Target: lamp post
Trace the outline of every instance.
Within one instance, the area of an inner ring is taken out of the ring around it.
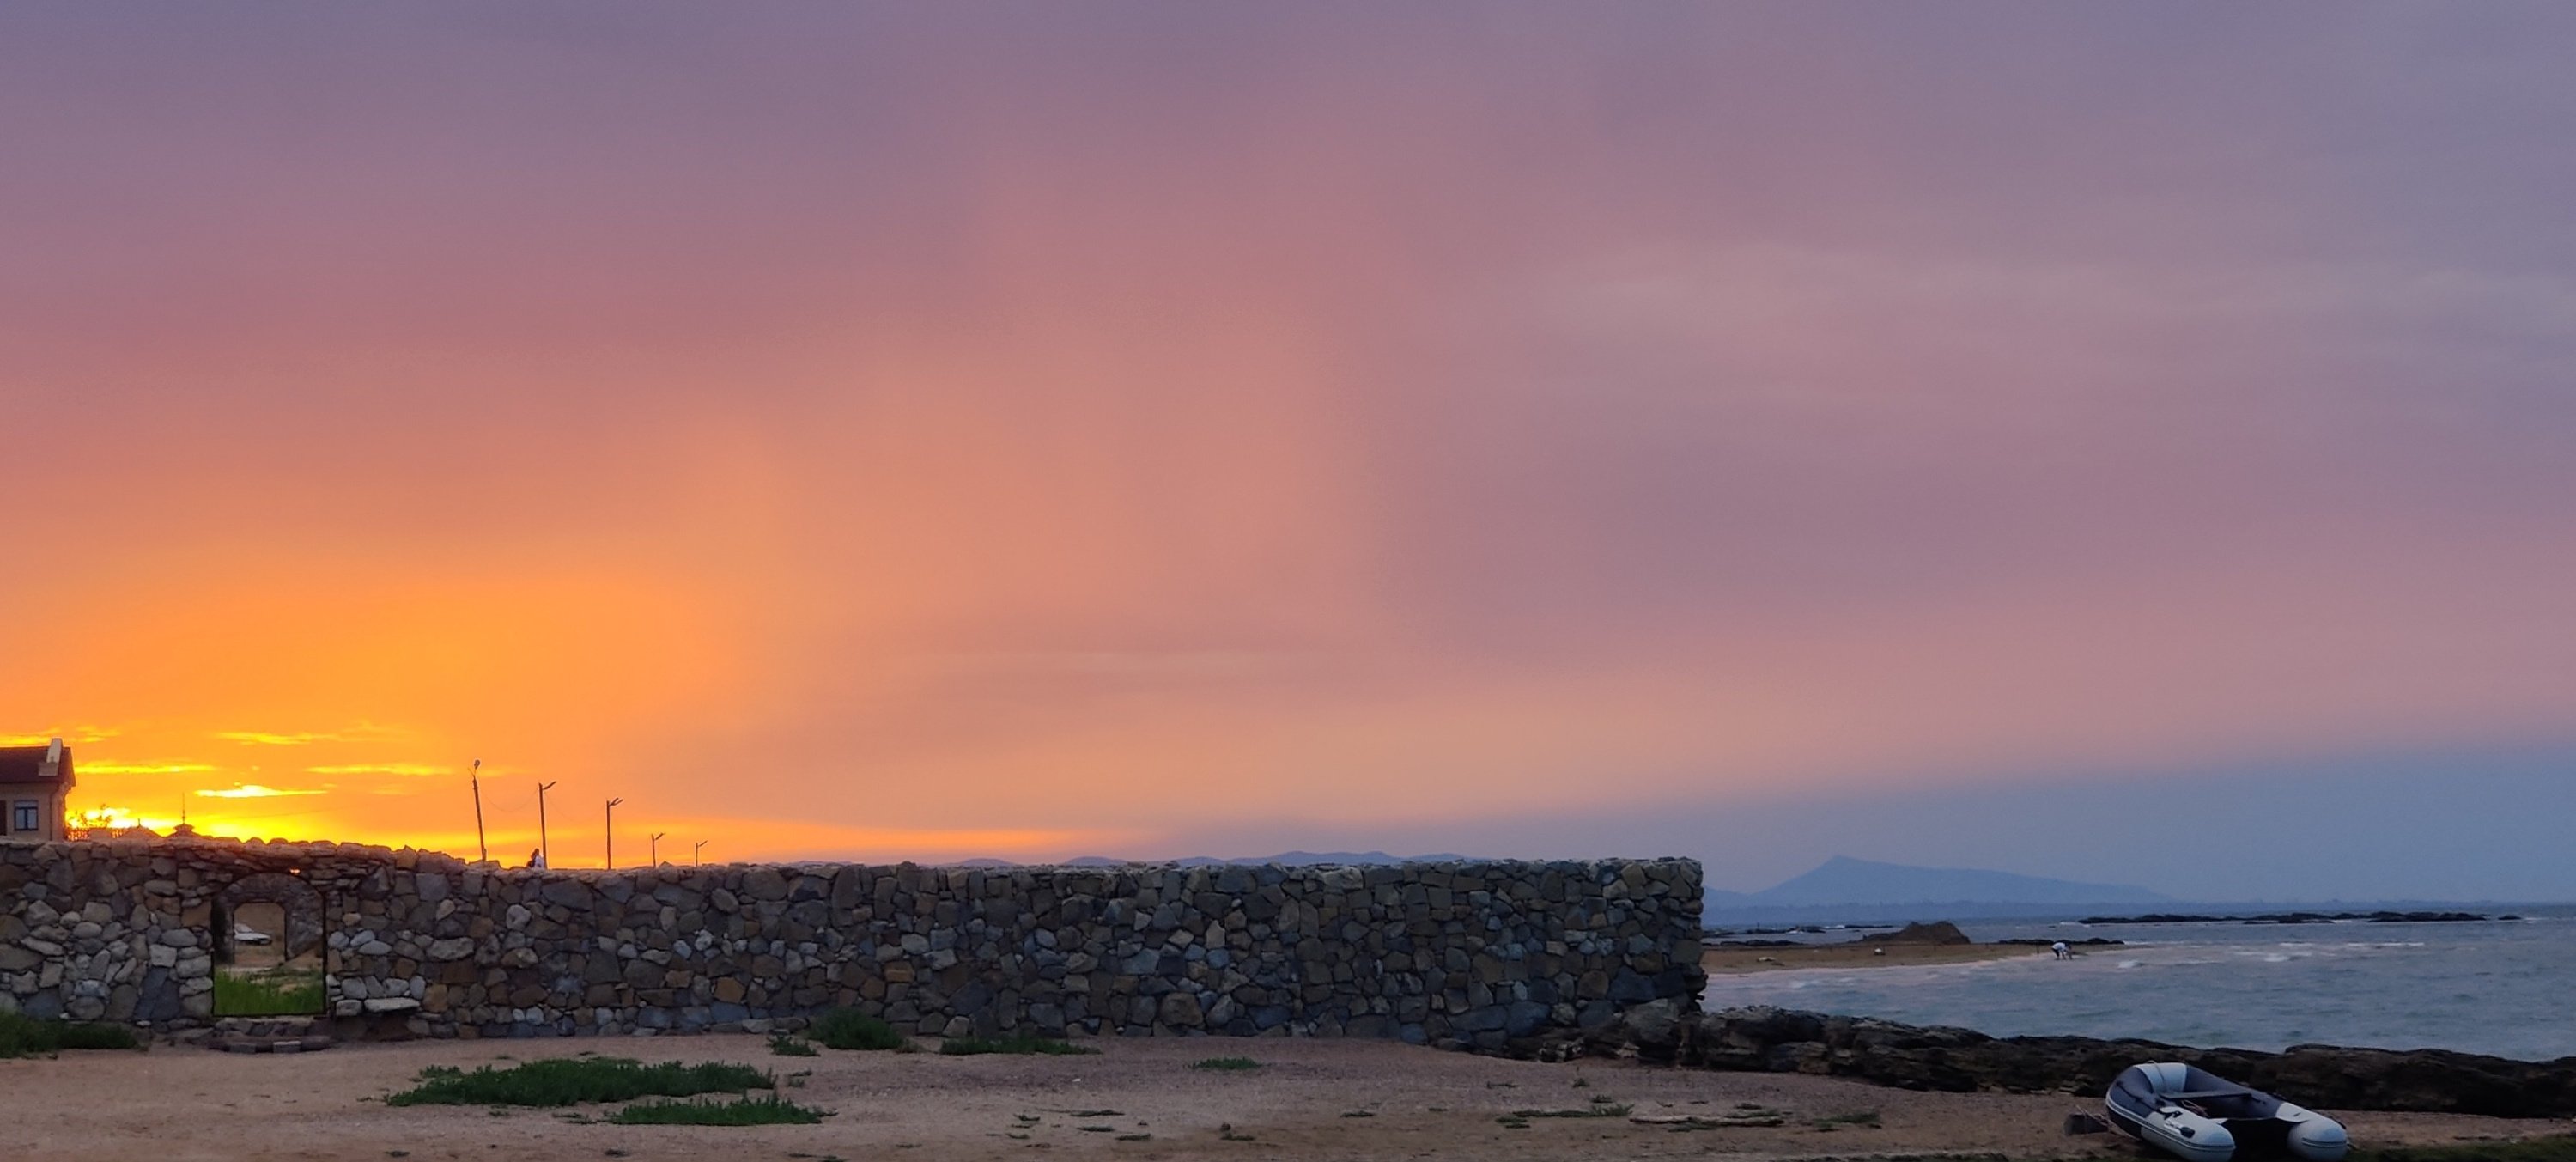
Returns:
[[[540,820],[540,863],[547,867],[551,867],[551,858],[546,819],[545,792],[556,785],[556,781],[548,781],[540,784],[537,788],[537,795]]]
[[[477,829],[478,845],[478,861],[488,862],[488,846],[486,842],[484,817],[479,794],[479,775],[480,759],[473,759],[469,769],[469,779],[472,790]]]
[[[693,866],[702,865],[702,850],[708,840],[698,840],[693,846]]]
[[[613,871],[613,809],[624,802],[622,797],[607,799],[604,809],[604,827],[606,848],[605,853],[605,866]]]
[[[667,831],[655,831],[652,838],[644,840],[644,866],[649,867],[662,867],[662,837],[671,833]]]

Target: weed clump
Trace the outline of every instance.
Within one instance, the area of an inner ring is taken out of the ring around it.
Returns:
[[[775,1033],[769,1038],[768,1047],[774,1055],[802,1056],[816,1056],[820,1053],[811,1043],[786,1033]]]
[[[999,1039],[968,1037],[949,1038],[941,1042],[939,1052],[943,1055],[973,1055],[996,1054],[1031,1055],[1096,1055],[1100,1050],[1062,1040],[1023,1035]]]
[[[1205,1059],[1195,1063],[1191,1068],[1213,1071],[1246,1071],[1261,1068],[1261,1063],[1247,1057],[1220,1057]]]
[[[130,1027],[112,1024],[76,1024],[60,1020],[41,1020],[14,1013],[0,1013],[0,1058],[9,1058],[52,1055],[64,1050],[137,1049],[141,1044]]]
[[[771,1074],[748,1066],[721,1062],[644,1064],[632,1059],[599,1057],[542,1059],[500,1069],[486,1065],[469,1072],[446,1066],[425,1067],[415,1088],[387,1096],[386,1105],[489,1105],[557,1107],[586,1103],[625,1101],[647,1096],[684,1097],[708,1093],[738,1093],[772,1086]]]
[[[900,1050],[910,1042],[885,1021],[851,1008],[835,1008],[816,1018],[806,1031],[807,1036],[827,1047],[839,1050],[864,1051]]]
[[[789,1101],[773,1093],[724,1101],[707,1102],[661,1099],[632,1104],[603,1119],[608,1123],[622,1125],[665,1125],[740,1126],[820,1123],[826,1112]]]

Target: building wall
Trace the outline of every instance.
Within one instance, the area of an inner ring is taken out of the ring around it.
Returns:
[[[1636,1002],[1698,996],[1701,874],[1695,861],[1468,862],[1372,867],[943,868],[902,865],[663,867],[612,872],[475,868],[441,854],[346,845],[119,840],[0,846],[0,1004],[36,1014],[185,1026],[210,1018],[214,900],[247,876],[286,871],[314,889],[326,936],[331,1014],[427,1036],[522,1036],[772,1027],[832,1006],[854,1005],[918,1033],[1356,1035],[1501,1049],[1509,1039],[1599,1023]]]
[[[0,838],[21,842],[35,842],[63,839],[65,818],[64,789],[58,783],[0,783]],[[36,827],[32,833],[18,829],[18,805],[33,802],[36,812]]]

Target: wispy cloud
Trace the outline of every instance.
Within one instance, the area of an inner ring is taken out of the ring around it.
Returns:
[[[77,764],[77,771],[82,774],[153,774],[160,775],[202,773],[218,770],[214,765],[194,762],[136,763],[95,762]]]
[[[261,798],[318,795],[326,793],[323,789],[284,789],[255,784],[238,784],[232,788],[220,789],[202,789],[195,792],[198,796],[229,799]]]
[[[312,766],[304,768],[310,774],[339,776],[352,775],[390,775],[411,777],[444,775],[456,772],[458,768],[452,765],[416,763],[360,763],[350,764]]]
[[[335,731],[295,731],[279,732],[248,730],[217,731],[211,736],[218,740],[248,745],[275,746],[301,746],[324,742],[378,741],[405,737],[402,730],[364,721]]]
[[[219,740],[252,745],[277,746],[297,746],[326,741],[339,741],[342,737],[338,734],[307,732],[279,733],[254,731],[219,731],[212,736]]]
[[[43,746],[55,738],[60,738],[70,745],[95,742],[114,737],[122,732],[117,729],[87,725],[56,728],[42,732],[23,734],[0,734],[0,746]]]

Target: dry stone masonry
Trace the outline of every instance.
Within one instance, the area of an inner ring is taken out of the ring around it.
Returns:
[[[857,865],[670,867],[609,872],[508,870],[411,849],[189,839],[0,844],[0,1009],[182,1029],[211,1023],[216,938],[234,899],[269,901],[310,915],[326,951],[328,1011],[348,1031],[450,1038],[789,1028],[821,1009],[851,1005],[922,1034],[1375,1036],[1489,1050],[1607,1022],[1628,1007],[1664,998],[1696,1005],[1702,876],[1695,861],[1455,862],[1375,866],[1164,866],[977,868]]]

